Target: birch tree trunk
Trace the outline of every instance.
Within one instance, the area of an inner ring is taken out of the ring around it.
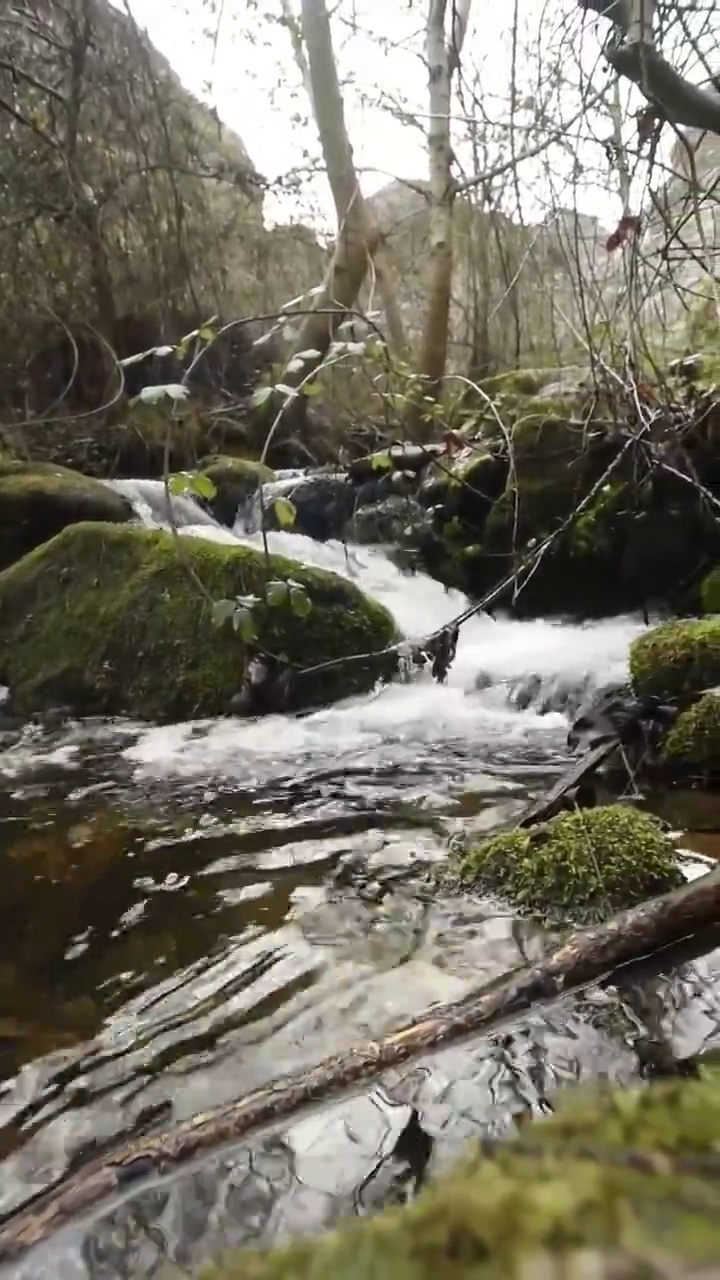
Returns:
[[[437,0],[429,0],[426,34],[426,55],[428,74],[430,119],[428,133],[430,212],[429,281],[428,301],[421,346],[416,372],[421,382],[418,395],[436,400],[440,392],[447,358],[453,261],[453,212],[456,190],[452,172],[451,119],[453,77],[459,66],[461,52],[469,20],[471,0]],[[416,402],[412,409],[416,424],[422,417],[422,406]],[[451,34],[446,38],[446,19],[449,7],[452,14]]]
[[[356,172],[345,120],[344,107],[333,48],[331,28],[325,0],[301,0],[301,20],[298,26],[288,0],[283,0],[284,17],[291,36],[295,57],[303,78],[317,126],[324,160],[337,217],[338,231],[335,254],[324,290],[315,299],[316,311],[304,320],[294,346],[296,352],[312,349],[325,354],[343,317],[342,311],[354,306],[382,239],[367,210]],[[405,344],[386,263],[376,270],[381,297],[386,294],[385,310],[391,320],[395,340]],[[295,377],[300,381],[312,368],[312,361],[307,361]],[[335,307],[338,314],[318,314]],[[292,376],[285,380],[292,384]]]

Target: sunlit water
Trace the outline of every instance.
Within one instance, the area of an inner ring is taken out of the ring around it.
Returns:
[[[304,716],[202,721],[160,728],[104,721],[30,726],[0,752],[6,868],[0,946],[0,1215],[55,1181],[88,1143],[123,1133],[150,1104],[167,1103],[174,1119],[237,1097],[258,1084],[380,1033],[437,1001],[453,999],[537,955],[543,943],[535,931],[490,903],[427,896],[423,872],[446,853],[447,838],[457,824],[483,831],[512,820],[563,769],[568,716],[592,691],[626,678],[628,645],[643,624],[632,618],[581,626],[477,617],[463,626],[456,660],[444,686],[424,676]],[[388,1199],[387,1155],[415,1105],[442,1162],[473,1133],[503,1131],[518,1108],[542,1109],[558,1085],[581,1077],[632,1077],[637,1019],[618,1016],[617,996],[596,992],[524,1020],[512,1033],[446,1052],[276,1133],[239,1146],[163,1184],[149,1185],[17,1264],[11,1274],[26,1277],[150,1276],[161,1257],[176,1275],[232,1242],[276,1240]],[[381,549],[318,543],[288,533],[272,533],[269,548],[345,575],[389,607],[406,635],[421,638],[462,612],[467,601],[424,576],[405,577]],[[717,1036],[716,953],[675,972],[666,1030],[680,1054],[694,1052]],[[219,528],[188,499],[174,499],[174,519],[183,535],[256,543],[259,536]],[[120,482],[147,526],[166,522],[165,492],[154,482]],[[514,699],[533,677],[529,707],[518,711]]]

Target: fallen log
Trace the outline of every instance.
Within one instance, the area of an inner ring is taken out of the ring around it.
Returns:
[[[615,970],[650,953],[669,946],[720,921],[720,867],[673,891],[618,914],[603,924],[574,933],[544,960],[501,983],[457,1002],[437,1006],[383,1038],[328,1059],[304,1071],[280,1079],[228,1105],[197,1116],[166,1131],[119,1143],[112,1152],[107,1150],[6,1218],[0,1227],[0,1260],[9,1260],[136,1181],[170,1171],[196,1158],[200,1153],[240,1139],[261,1126],[294,1119],[304,1108],[326,1101],[416,1057],[485,1032],[530,1010],[607,977]]]

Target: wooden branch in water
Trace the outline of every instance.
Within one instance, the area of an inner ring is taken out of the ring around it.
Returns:
[[[137,1180],[169,1171],[223,1144],[245,1138],[260,1126],[293,1119],[306,1107],[326,1101],[424,1053],[438,1050],[517,1018],[535,1005],[546,1003],[606,976],[619,967],[697,932],[720,921],[720,867],[667,894],[618,914],[606,923],[575,933],[543,961],[485,992],[434,1008],[378,1041],[332,1057],[311,1068],[283,1078],[224,1107],[199,1115],[168,1130],[118,1144],[115,1150],[90,1159],[88,1163],[6,1219],[0,1227],[0,1260],[10,1259]]]

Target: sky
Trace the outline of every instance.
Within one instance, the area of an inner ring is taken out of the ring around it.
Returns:
[[[280,11],[280,0],[128,0],[131,12],[194,95],[214,104],[221,119],[240,136],[260,172],[272,181],[304,165],[319,152],[314,128],[304,123],[309,107],[294,64],[288,32],[265,17],[269,10]],[[333,35],[341,74],[352,79],[344,89],[346,118],[364,191],[368,196],[394,178],[413,180],[427,175],[427,153],[422,112],[427,110],[427,73],[422,57],[422,22],[425,6],[411,0],[342,0],[333,16]],[[473,67],[481,65],[483,102],[496,117],[501,114],[510,79],[510,48],[507,27],[512,10],[511,0],[475,0],[475,28],[469,32],[466,50],[472,49]],[[538,165],[523,168],[523,183],[533,222],[552,201],[573,204],[609,225],[618,217],[617,197],[591,182],[572,191]],[[268,195],[264,208],[268,221],[301,220],[331,227],[334,216],[325,178],[302,179],[300,194]],[[545,0],[519,0],[518,8],[531,30],[544,20]],[[400,122],[386,108],[401,95],[418,114],[415,124]],[[592,28],[585,30],[583,54],[589,72],[599,58],[599,44]],[[530,97],[543,87],[530,85]]]

